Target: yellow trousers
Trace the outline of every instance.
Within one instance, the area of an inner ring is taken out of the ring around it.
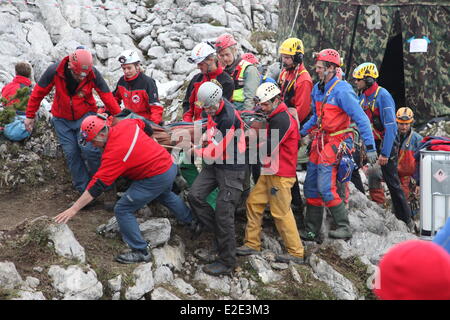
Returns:
[[[245,234],[245,245],[259,251],[261,250],[261,236],[263,213],[266,206],[269,202],[271,214],[274,220],[277,229],[283,240],[285,246],[289,254],[296,257],[304,257],[304,249],[298,231],[293,213],[290,206],[292,198],[291,193],[291,188],[297,179],[293,178],[289,178],[272,175],[261,175],[258,180],[256,185],[249,195],[246,203],[247,213],[247,222]]]

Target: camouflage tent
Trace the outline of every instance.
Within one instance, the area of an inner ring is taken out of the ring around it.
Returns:
[[[450,1],[410,0],[346,0],[280,0],[279,41],[293,35],[303,40],[305,47],[305,64],[311,72],[313,64],[312,52],[327,48],[333,48],[339,51],[344,59],[344,69],[347,81],[351,79],[351,74],[356,66],[364,62],[374,62],[379,68],[380,74],[379,83],[391,92],[398,106],[409,106],[415,111],[418,122],[424,122],[430,118],[450,114],[450,88],[449,13]],[[410,53],[410,42],[414,39],[426,39],[429,49],[424,53]]]

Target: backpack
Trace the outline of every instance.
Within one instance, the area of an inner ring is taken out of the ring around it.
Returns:
[[[30,136],[30,132],[28,132],[25,128],[24,121],[26,117],[24,116],[16,115],[14,121],[13,121],[5,126],[4,129],[3,133],[6,138],[12,141],[21,141],[29,137]]]

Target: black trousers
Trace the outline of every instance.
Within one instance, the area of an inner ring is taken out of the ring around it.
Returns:
[[[411,210],[406,197],[401,186],[400,180],[398,174],[398,142],[396,139],[392,148],[391,155],[386,165],[382,166],[381,167],[382,174],[385,182],[389,190],[391,197],[395,216],[400,220],[404,221],[405,223],[409,223],[411,219]],[[380,151],[380,145],[377,140],[377,150]]]
[[[218,261],[228,267],[234,267],[236,263],[236,248],[235,225],[234,218],[235,210],[242,193],[245,174],[245,170],[230,170],[217,167],[213,165],[209,165],[204,167],[194,182],[188,195],[188,200],[193,212],[206,229],[214,234],[214,240],[218,246]],[[207,203],[206,198],[217,186],[219,190],[216,202],[216,211]]]

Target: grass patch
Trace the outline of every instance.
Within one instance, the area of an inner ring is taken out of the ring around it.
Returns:
[[[21,296],[18,294],[18,290],[14,289],[8,289],[0,288],[0,300],[10,300],[15,298],[19,298]]]
[[[336,271],[340,273],[346,278],[351,281],[357,290],[359,295],[364,296],[366,300],[376,300],[376,296],[373,294],[372,290],[367,287],[367,281],[371,274],[367,273],[367,266],[360,261],[359,257],[352,257],[345,259],[340,258],[339,256],[333,248],[328,247],[326,248],[321,248],[318,253],[318,255],[333,267]]]

